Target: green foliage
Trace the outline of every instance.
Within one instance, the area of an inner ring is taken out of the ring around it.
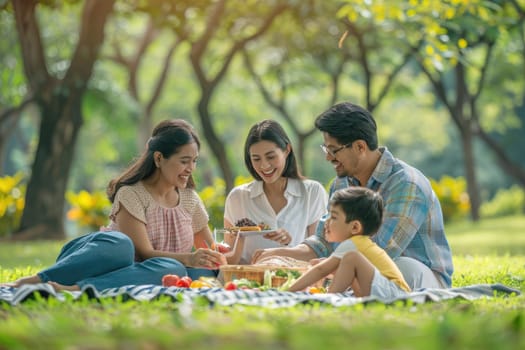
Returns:
[[[22,173],[18,173],[13,176],[5,176],[0,178],[0,237],[8,235],[18,228],[25,204],[25,197],[26,185],[22,183],[23,177]]]
[[[199,195],[203,202],[208,213],[209,217],[209,225],[214,228],[223,227],[223,217],[225,197],[225,181],[219,178],[215,178],[213,184],[213,185],[206,187],[199,192]]]
[[[444,219],[446,222],[452,219],[462,218],[466,216],[470,208],[470,204],[467,192],[466,191],[466,180],[462,177],[455,178],[448,176],[444,176],[438,181],[430,179],[432,187],[439,199],[442,209]]]
[[[519,13],[513,5],[490,1],[476,0],[463,1],[459,0],[446,1],[432,0],[388,1],[384,0],[371,2],[366,0],[345,0],[344,4],[338,12],[338,17],[347,19],[354,23],[374,24],[384,30],[396,32],[396,36],[416,47],[419,41],[423,40],[421,51],[424,65],[430,70],[442,71],[447,65],[454,66],[460,60],[463,52],[475,46],[484,40],[495,40],[519,21]]]
[[[508,189],[499,190],[491,201],[483,203],[480,209],[481,215],[486,218],[494,217],[498,217],[523,214],[525,206],[525,191],[519,186],[515,185]]]

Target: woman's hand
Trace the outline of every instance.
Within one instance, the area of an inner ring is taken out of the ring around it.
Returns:
[[[285,229],[281,228],[263,235],[264,238],[272,240],[282,245],[288,245],[291,241],[292,240],[291,236]]]
[[[201,268],[216,269],[220,266],[226,264],[226,257],[222,254],[213,250],[200,248],[193,252],[190,258],[190,266],[193,267]]]

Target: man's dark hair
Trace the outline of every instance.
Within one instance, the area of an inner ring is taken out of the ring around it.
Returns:
[[[363,227],[363,235],[372,235],[377,232],[382,222],[383,212],[383,201],[381,196],[376,192],[364,187],[351,187],[339,190],[334,193],[330,201],[330,206],[337,206],[341,207],[346,216],[345,222],[349,222],[357,219]]]
[[[371,113],[367,110],[357,105],[348,102],[344,102],[335,105],[317,117],[315,123],[315,127],[321,131],[326,133],[337,140],[341,144],[349,144],[357,140],[363,140],[367,143],[369,150],[374,150],[378,148],[377,128],[376,123]]]

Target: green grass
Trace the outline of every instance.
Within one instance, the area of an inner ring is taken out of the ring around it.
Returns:
[[[304,305],[291,308],[271,309],[238,306],[228,307],[210,307],[206,305],[185,305],[167,300],[148,302],[120,302],[111,300],[93,301],[59,302],[53,299],[25,303],[16,307],[0,306],[0,349],[174,349],[178,348],[205,349],[323,349],[335,348],[378,349],[442,349],[446,348],[475,349],[525,349],[525,297],[521,295],[478,300],[471,302],[458,300],[420,305],[373,305],[335,308],[323,305]],[[475,225],[462,222],[449,225],[447,231],[454,255],[455,273],[453,279],[454,287],[480,283],[502,283],[525,292],[525,216],[482,221]],[[41,267],[52,263],[63,242],[13,243],[1,242],[0,247],[0,282],[38,271]]]
[[[473,223],[464,221],[448,225],[446,232],[454,255],[496,254],[501,255],[507,254],[516,255],[525,255],[525,216],[517,216],[515,217],[509,217],[484,220],[478,223]]]

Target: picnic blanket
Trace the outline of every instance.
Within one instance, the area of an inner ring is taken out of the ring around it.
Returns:
[[[260,291],[250,290],[243,290],[227,291],[221,288],[213,288],[191,289],[153,285],[131,285],[99,291],[89,284],[80,291],[70,292],[57,292],[48,284],[43,284],[24,285],[18,288],[0,286],[0,304],[6,303],[14,306],[30,300],[54,298],[60,301],[77,300],[85,298],[98,300],[108,298],[127,300],[148,301],[157,299],[163,296],[170,297],[174,302],[192,303],[198,300],[207,302],[212,306],[216,305],[227,306],[236,304],[277,308],[278,307],[288,307],[300,304],[318,303],[336,306],[349,306],[362,303],[366,304],[377,302],[387,304],[410,301],[417,304],[455,299],[472,300],[485,297],[489,298],[495,295],[521,295],[520,291],[501,284],[481,284],[455,288],[443,289],[421,289],[410,293],[400,298],[388,300],[382,300],[375,297],[358,298],[353,296],[351,292],[345,293],[312,294],[305,292],[287,292],[275,290]]]

